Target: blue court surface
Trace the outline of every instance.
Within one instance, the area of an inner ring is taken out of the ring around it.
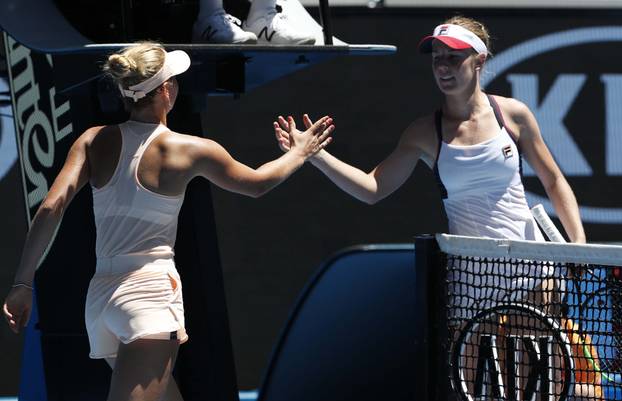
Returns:
[[[254,401],[257,399],[257,395],[258,395],[257,391],[241,391],[240,394],[240,401]]]
[[[255,401],[257,398],[257,391],[242,391],[239,393],[239,397],[240,401]],[[0,401],[18,401],[18,397],[0,397]]]

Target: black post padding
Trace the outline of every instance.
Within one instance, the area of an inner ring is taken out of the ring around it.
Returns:
[[[177,241],[175,248],[175,259],[182,281],[185,309],[186,327],[190,340],[180,348],[175,374],[185,401],[209,400],[220,401],[238,401],[238,391],[224,288],[223,274],[221,269],[212,203],[210,183],[206,180],[198,178],[191,182],[187,189],[184,205],[180,214]]]
[[[329,5],[328,0],[319,0],[320,22],[323,28],[324,40],[324,45],[333,45],[333,38],[331,22],[330,17],[330,9]]]
[[[421,363],[417,364],[415,375],[416,388],[421,400],[430,401],[447,401],[448,375],[448,335],[445,306],[446,298],[444,287],[446,269],[443,265],[442,256],[434,236],[428,235],[423,235],[415,238],[416,295],[416,310],[418,333],[416,340],[417,354],[421,359]]]
[[[89,358],[89,345],[84,322],[84,306],[88,286],[95,267],[95,231],[92,204],[91,190],[88,186],[79,191],[66,211],[53,244],[36,275],[37,295],[37,303],[39,310],[39,320],[37,327],[41,333],[41,348],[46,387],[46,401],[77,400],[104,401],[107,397],[111,370],[103,360],[94,360]],[[22,381],[30,380],[27,376]]]
[[[175,260],[182,282],[186,323],[186,328],[190,338],[188,342],[180,347],[175,370],[175,376],[185,401],[238,401],[237,381],[225,293],[223,274],[221,266],[210,183],[205,179],[197,178],[188,185],[183,206],[179,214],[177,240],[175,246]],[[192,112],[191,97],[180,96],[174,109],[169,116],[169,126],[173,131],[198,135],[203,135],[199,114]]]

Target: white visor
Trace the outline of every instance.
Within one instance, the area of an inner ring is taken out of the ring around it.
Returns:
[[[479,54],[488,54],[488,49],[482,40],[475,34],[469,30],[461,26],[452,24],[443,24],[435,27],[433,34],[422,39],[419,44],[419,50],[423,53],[430,53],[432,50],[432,42],[437,39],[452,49],[458,50],[472,48]]]
[[[186,71],[189,67],[191,62],[190,58],[186,52],[182,50],[174,50],[176,51],[166,52],[163,66],[157,73],[144,81],[125,89],[119,84],[119,88],[124,97],[132,98],[136,102],[140,99],[145,97],[148,93],[157,88],[173,76],[178,75]]]

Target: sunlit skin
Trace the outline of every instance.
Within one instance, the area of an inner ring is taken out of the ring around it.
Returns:
[[[467,93],[475,93],[479,88],[479,80],[475,78],[486,59],[486,55],[475,53],[472,49],[456,50],[450,48],[442,42],[435,40],[432,44],[432,69],[434,78],[440,91],[446,95],[457,95]]]
[[[442,110],[443,114],[443,140],[454,145],[473,145],[488,139],[498,133],[499,126],[489,101],[480,86],[480,75],[487,58],[486,54],[478,54],[473,49],[455,50],[438,40],[432,42],[432,68],[433,76],[443,96]],[[374,204],[397,190],[411,175],[420,159],[433,169],[438,150],[434,113],[415,119],[404,131],[394,150],[381,162],[368,173],[338,159],[323,149],[310,159],[312,164],[319,169],[340,188],[354,197],[369,204]],[[574,242],[585,243],[585,234],[580,218],[576,198],[543,140],[535,117],[526,105],[515,99],[495,96],[505,120],[506,127],[515,134],[524,158],[536,172],[570,239]],[[275,134],[282,150],[288,152],[290,146],[289,135],[297,130],[292,128],[282,116],[274,124]],[[305,115],[305,126],[310,126],[312,120]]]
[[[176,77],[172,76],[167,82],[169,86],[170,98],[170,103],[168,109],[169,113],[172,109],[176,101],[179,90],[179,86]]]
[[[442,95],[442,131],[439,139],[451,145],[468,146],[479,144],[499,134],[500,126],[487,95],[481,89],[480,78],[487,56],[472,49],[452,49],[436,38],[432,43],[432,71],[434,79]],[[404,131],[393,151],[372,170],[364,171],[340,160],[324,149],[311,158],[311,163],[315,166],[340,188],[354,197],[369,204],[374,204],[394,192],[406,182],[412,174],[419,160],[434,169],[440,146],[435,114],[429,114],[413,121]],[[494,95],[503,119],[505,128],[513,133],[524,158],[534,170],[572,242],[581,243],[586,242],[585,233],[580,219],[577,201],[571,189],[544,142],[535,117],[526,105],[516,99]],[[295,131],[282,116],[274,124],[276,137],[282,150],[286,152],[290,149],[290,134]],[[593,380],[580,378],[575,389],[575,394],[593,396],[599,390],[591,383],[579,382]],[[467,366],[472,373],[474,369],[473,365],[477,359],[477,349],[470,351]],[[310,117],[305,115],[304,122],[307,127],[313,123]]]
[[[201,177],[226,190],[253,197],[259,197],[281,183],[297,170],[312,156],[328,145],[334,126],[330,117],[326,116],[304,132],[297,131],[289,137],[292,151],[254,169],[236,160],[220,144],[201,136],[183,134],[168,130],[160,133],[145,148],[136,169],[136,181],[148,190],[164,196],[183,196],[188,184],[197,177]],[[17,333],[27,325],[31,313],[33,298],[32,287],[37,267],[63,216],[75,195],[87,184],[100,189],[112,180],[122,155],[122,129],[116,125],[91,127],[76,139],[69,152],[66,161],[33,219],[14,280],[17,285],[11,288],[2,307],[2,313],[12,331]],[[105,358],[113,370],[107,401],[183,401],[175,380],[170,380],[179,345],[178,339],[165,340],[149,338],[140,338],[127,344],[120,343],[115,357]],[[131,106],[130,121],[167,125],[167,115],[175,105],[179,90],[177,81],[173,76],[151,92],[147,99]],[[290,116],[287,122],[295,130],[294,119]]]

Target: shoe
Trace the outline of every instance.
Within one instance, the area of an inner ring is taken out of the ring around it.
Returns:
[[[258,16],[250,15],[243,25],[244,29],[254,33],[258,39],[258,43],[262,44],[293,45],[311,45],[315,43],[315,38],[313,34],[300,29],[288,19],[287,15],[271,9],[266,14]]]
[[[252,44],[257,43],[257,37],[254,33],[245,31],[241,27],[241,21],[231,15],[223,11],[213,14],[207,18],[197,19],[193,26],[193,34],[192,39],[194,43],[231,44]]]
[[[322,26],[317,22],[312,17],[298,0],[276,0],[276,7],[291,20],[293,25],[299,27],[306,32],[310,32],[315,39],[315,45],[324,45],[324,35]],[[333,36],[333,45],[346,45],[348,44]]]

